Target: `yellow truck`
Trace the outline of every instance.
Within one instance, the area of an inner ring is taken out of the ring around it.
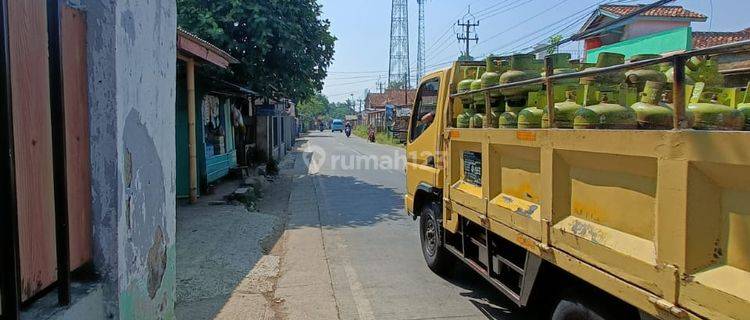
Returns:
[[[548,58],[544,73],[535,78],[459,92],[459,83],[476,74],[465,70],[485,68],[484,62],[455,62],[451,67],[425,75],[419,86],[407,137],[407,192],[404,199],[407,213],[418,219],[425,263],[434,271],[443,272],[459,261],[469,266],[519,306],[534,310],[543,319],[750,319],[750,131],[690,130],[697,117],[690,109],[702,95],[691,92],[695,87],[682,70],[692,57],[750,51],[750,42],[744,42],[648,59],[559,75]],[[673,129],[590,129],[556,128],[555,115],[560,94],[553,92],[567,79],[580,79],[610,73],[643,69],[671,63],[673,75],[663,102],[673,114]],[[540,87],[549,128],[458,127],[458,117],[467,106],[461,101],[468,96],[484,96],[488,114],[493,94],[532,84]]]

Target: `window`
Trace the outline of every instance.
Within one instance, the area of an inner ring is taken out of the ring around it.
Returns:
[[[410,138],[412,141],[416,139],[433,124],[436,114],[439,86],[440,82],[439,77],[426,82],[419,88],[417,100],[415,106],[414,112],[412,112],[411,129],[411,136]]]

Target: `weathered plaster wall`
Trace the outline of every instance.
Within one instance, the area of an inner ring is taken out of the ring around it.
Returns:
[[[176,10],[174,0],[88,0],[84,3],[88,18],[89,91],[91,128],[91,152],[95,267],[102,278],[106,312],[113,318],[128,319],[174,319],[175,253],[175,113]]]

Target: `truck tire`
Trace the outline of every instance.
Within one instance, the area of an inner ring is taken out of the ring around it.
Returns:
[[[605,294],[595,294],[591,291],[580,288],[576,288],[576,290],[569,290],[558,303],[552,314],[551,320],[620,320],[639,319],[638,312],[633,308]]]
[[[453,264],[451,260],[452,256],[443,246],[442,241],[442,225],[441,221],[438,217],[439,212],[439,206],[434,202],[430,202],[421,207],[420,213],[420,236],[422,251],[426,262],[429,268],[437,274],[442,275],[447,274]]]

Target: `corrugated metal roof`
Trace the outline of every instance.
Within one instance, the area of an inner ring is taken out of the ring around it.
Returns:
[[[225,59],[232,64],[239,63],[239,60],[238,60],[226,52],[205,40],[197,36],[178,26],[177,31],[178,36],[181,35],[200,44],[209,50],[215,53]]]

